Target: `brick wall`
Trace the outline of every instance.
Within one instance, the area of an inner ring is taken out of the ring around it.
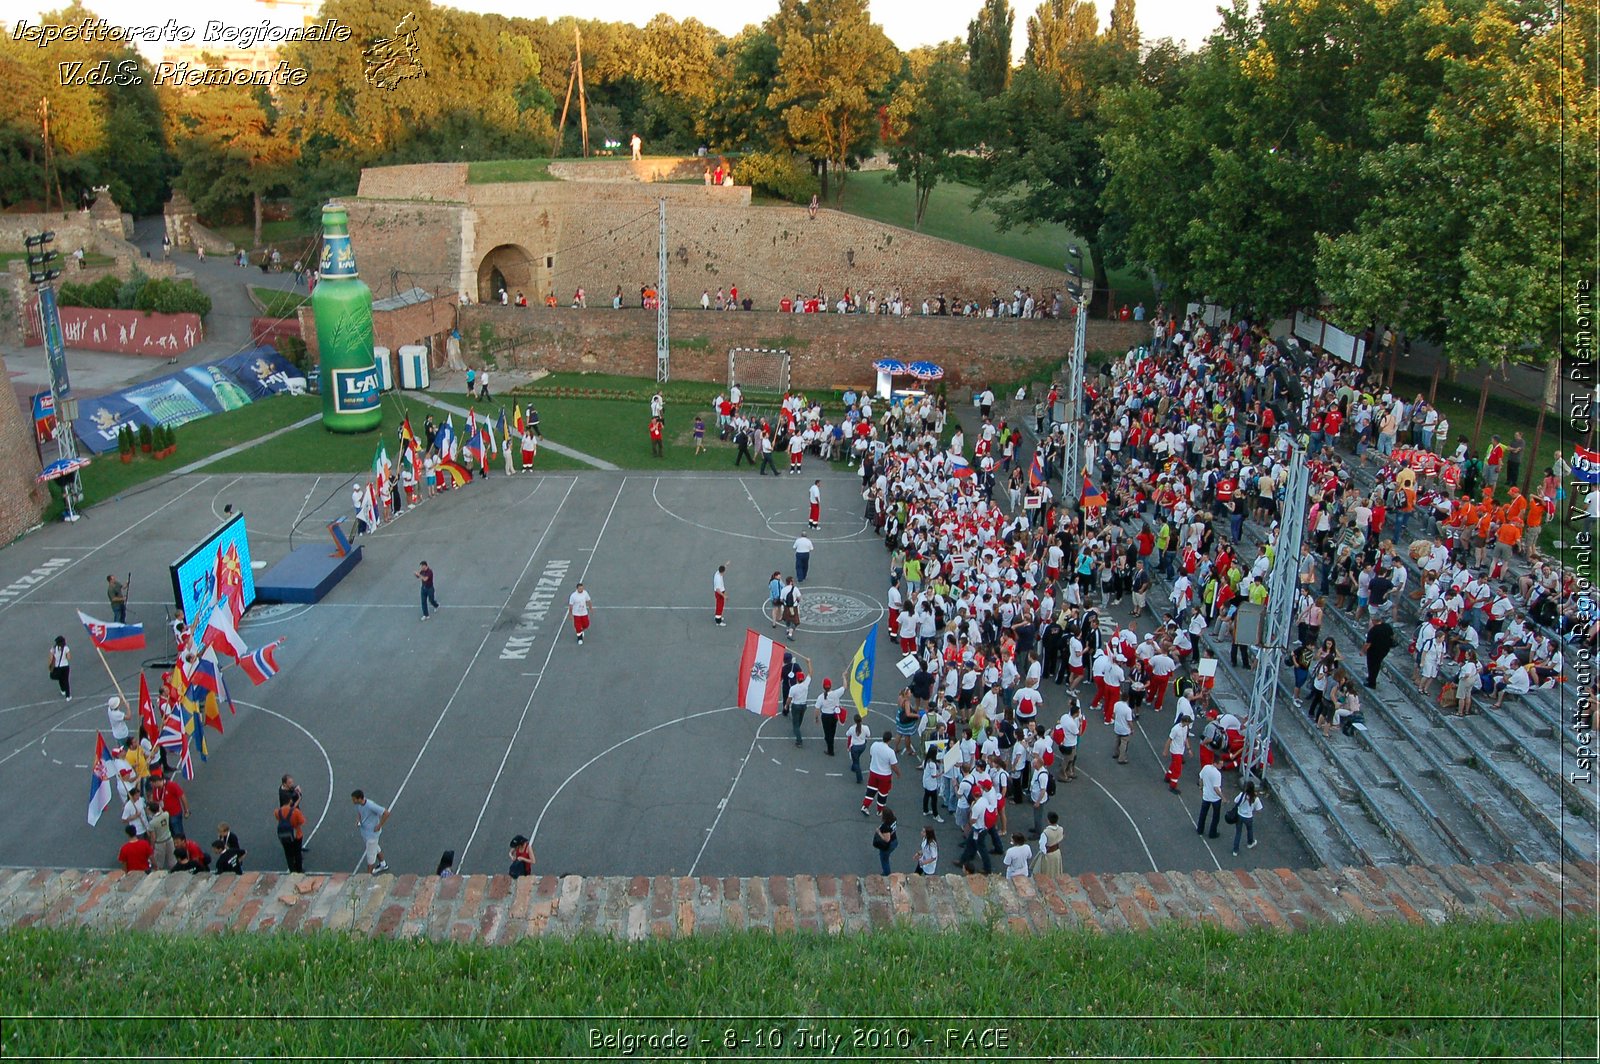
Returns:
[[[711,188],[690,184],[637,184],[565,181],[465,186],[463,166],[439,165],[363,170],[360,196],[347,202],[357,262],[376,293],[386,292],[389,282],[441,292],[465,291],[481,302],[495,298],[489,269],[498,265],[509,287],[536,302],[552,291],[564,305],[581,285],[593,304],[604,305],[618,286],[633,300],[642,284],[653,284],[657,273],[657,199],[668,200],[669,287],[673,306],[696,306],[702,291],[736,286],[761,309],[773,309],[782,297],[823,291],[836,298],[846,289],[884,293],[896,287],[918,300],[941,293],[981,299],[1022,286],[1046,298],[1066,285],[1064,273],[828,209],[813,220],[803,208],[750,205],[749,188]]]
[[[46,489],[35,483],[34,477],[41,467],[34,431],[31,410],[23,410],[21,396],[8,401],[0,396],[0,544],[8,543],[39,523],[48,495]],[[0,356],[0,378],[7,377],[4,359]]]
[[[185,934],[342,932],[365,936],[506,945],[530,936],[596,934],[629,941],[734,931],[860,933],[903,925],[943,929],[985,925],[1012,934],[1042,934],[1069,928],[1114,933],[1199,922],[1233,931],[1293,932],[1317,925],[1386,922],[1436,926],[1459,919],[1505,922],[1546,918],[1592,919],[1596,902],[1595,864],[1487,864],[1093,874],[1014,879],[954,875],[703,877],[458,876],[246,873],[240,876],[46,869],[0,869],[0,927],[83,927]]]
[[[706,165],[715,166],[716,159],[650,157],[635,162],[630,158],[607,160],[584,160],[552,161],[547,168],[551,174],[564,180],[600,182],[654,182],[693,179],[702,179]]]
[[[869,384],[875,378],[870,363],[878,358],[925,359],[944,365],[951,387],[1015,380],[1042,362],[1060,362],[1069,354],[1074,336],[1070,322],[915,317],[897,320],[884,317],[700,311],[675,309],[670,317],[672,377],[680,379],[726,381],[729,347],[787,347],[791,353],[791,381],[798,388],[827,388],[837,384]],[[499,366],[653,377],[655,370],[655,314],[646,310],[554,310],[476,305],[459,309],[464,358],[472,365],[483,364],[477,349],[481,328],[488,324],[498,339],[516,339],[514,346],[495,355]],[[1121,350],[1149,334],[1144,324],[1092,321],[1089,327],[1088,348]]]
[[[150,312],[80,307],[58,307],[63,339],[69,349],[101,351],[170,358],[187,350],[205,338],[200,316],[192,313],[164,314]],[[42,339],[34,339],[33,344],[43,343]]]
[[[431,163],[363,169],[358,188],[358,195],[363,198],[414,200],[438,200],[462,202],[466,197],[468,165],[464,163]]]
[[[385,347],[396,354],[403,345],[422,344],[439,353],[438,369],[443,363],[443,339],[456,324],[457,301],[449,296],[443,296],[392,310],[378,310],[373,313],[375,345]],[[308,303],[298,310],[298,335],[306,342],[309,355],[313,360],[321,358],[312,310]]]

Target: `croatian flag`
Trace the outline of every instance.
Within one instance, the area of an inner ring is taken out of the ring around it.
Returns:
[[[1575,446],[1571,465],[1573,480],[1586,484],[1600,484],[1600,451]]]
[[[238,664],[255,685],[259,686],[265,682],[279,670],[275,660],[275,651],[281,640],[262,647],[250,654],[239,659]]]
[[[85,628],[94,646],[100,650],[125,651],[146,649],[146,640],[142,624],[122,624],[99,621],[78,610],[78,617]]]
[[[738,681],[738,706],[766,717],[776,716],[780,710],[782,661],[786,647],[753,630],[748,630],[741,660]]]
[[[112,797],[112,781],[115,777],[113,762],[102,736],[97,731],[97,741],[96,752],[92,766],[91,786],[87,811],[87,823],[91,826],[96,825],[102,813],[110,804]]]

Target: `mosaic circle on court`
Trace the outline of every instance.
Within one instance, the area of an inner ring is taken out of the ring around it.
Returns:
[[[804,627],[822,629],[845,629],[856,626],[879,613],[881,609],[879,605],[862,596],[843,590],[816,590],[804,589],[800,609],[801,623]]]

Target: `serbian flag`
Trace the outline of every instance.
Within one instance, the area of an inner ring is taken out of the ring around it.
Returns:
[[[160,727],[155,716],[153,703],[145,675],[141,670],[138,704],[140,718],[144,734],[153,742],[159,741]]]
[[[102,813],[109,805],[112,799],[112,780],[116,777],[113,762],[102,735],[97,732],[95,757],[91,766],[91,784],[87,812],[87,823],[91,826],[96,825]]]
[[[1083,479],[1081,502],[1084,507],[1104,507],[1108,504],[1106,497],[1095,486],[1086,472]]]
[[[754,630],[748,629],[741,661],[738,682],[738,706],[766,717],[777,716],[781,707],[781,672],[785,647]]]
[[[263,646],[252,653],[239,659],[238,663],[240,667],[256,686],[263,684],[279,670],[275,660],[275,651],[281,640],[279,641]]]
[[[1029,491],[1036,491],[1045,481],[1045,470],[1042,451],[1036,449],[1033,455],[1028,472]]]
[[[141,650],[146,648],[146,640],[142,624],[123,624],[99,621],[78,610],[78,617],[85,628],[94,646],[101,650],[122,651]]]
[[[1574,446],[1571,467],[1574,480],[1586,484],[1600,484],[1600,451]]]
[[[235,615],[231,600],[223,599],[211,613],[202,642],[209,650],[220,649],[236,660],[250,651],[237,630],[234,623]]]

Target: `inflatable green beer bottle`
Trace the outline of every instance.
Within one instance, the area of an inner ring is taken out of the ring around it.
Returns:
[[[341,205],[329,202],[322,210],[323,243],[318,282],[311,300],[320,354],[320,386],[323,399],[323,425],[333,432],[360,432],[376,428],[381,424],[380,382],[374,359],[374,334],[371,291],[359,278],[349,236],[347,210]]]

